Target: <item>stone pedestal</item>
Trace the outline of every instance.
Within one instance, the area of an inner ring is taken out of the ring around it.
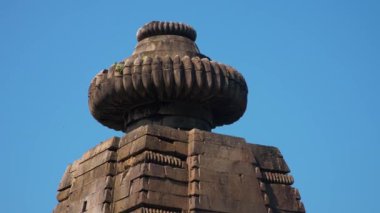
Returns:
[[[140,212],[153,213],[202,212],[258,213],[279,212],[305,212],[298,191],[291,186],[293,179],[289,174],[289,169],[277,148],[246,143],[244,139],[209,132],[196,129],[186,131],[158,125],[146,125],[138,128],[120,138],[112,138],[98,145],[84,154],[81,159],[68,166],[59,186],[57,198],[59,202],[53,213],[77,213],[81,212],[118,213]]]

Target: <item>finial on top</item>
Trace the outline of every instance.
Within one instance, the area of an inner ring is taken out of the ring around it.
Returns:
[[[186,130],[195,128],[209,131],[217,126],[233,123],[243,115],[246,109],[248,88],[242,75],[235,69],[230,66],[214,61],[201,53],[195,43],[196,33],[194,29],[186,24],[171,22],[161,22],[153,21],[141,27],[136,35],[139,41],[132,55],[120,62],[97,74],[91,83],[89,90],[89,107],[92,114],[100,123],[116,130],[129,131],[142,125],[155,124]]]
[[[185,37],[191,39],[189,40],[195,41],[197,35],[195,30],[189,25],[183,23],[175,22],[169,22],[153,21],[146,24],[138,30],[137,35],[137,40],[140,41],[148,37],[159,35],[176,35]]]

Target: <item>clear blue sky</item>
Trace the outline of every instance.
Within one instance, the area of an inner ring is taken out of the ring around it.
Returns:
[[[1,212],[26,212],[35,213],[50,212],[56,204],[56,189],[67,165],[79,157],[90,148],[104,140],[120,133],[103,127],[90,116],[87,104],[87,90],[92,77],[100,70],[130,55],[136,43],[135,35],[138,27],[152,20],[182,21],[192,25],[198,32],[197,44],[202,52],[215,60],[234,66],[245,76],[249,87],[249,105],[244,117],[233,125],[217,128],[215,132],[245,137],[249,142],[277,146],[283,153],[295,177],[295,186],[299,188],[308,213],[363,212],[378,212],[380,166],[380,73],[380,1],[323,0],[209,1],[194,0],[190,1],[46,1],[4,1],[0,2],[0,58],[1,72],[0,95],[1,170],[0,181],[2,188],[0,195]]]

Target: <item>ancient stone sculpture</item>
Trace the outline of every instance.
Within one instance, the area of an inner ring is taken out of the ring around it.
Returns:
[[[154,21],[147,24],[140,28],[137,34],[138,45],[132,55],[126,59],[97,74],[91,83],[89,91],[89,105],[91,113],[99,122],[108,127],[126,132],[122,138],[114,137],[98,145],[84,154],[81,159],[68,166],[59,186],[57,198],[59,203],[53,212],[101,212],[105,213],[118,212],[138,212],[161,213],[194,212],[255,212],[259,213],[278,212],[305,212],[298,190],[290,186],[295,182],[278,148],[246,143],[244,139],[209,132],[213,127],[232,123],[240,118],[246,109],[248,88],[244,79],[240,73],[230,66],[213,61],[201,53],[195,43],[196,33],[192,27],[182,23]]]

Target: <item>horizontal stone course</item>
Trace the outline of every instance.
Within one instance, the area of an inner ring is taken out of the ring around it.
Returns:
[[[81,164],[99,154],[107,150],[117,150],[119,145],[119,138],[117,137],[113,137],[101,143],[88,151],[80,158],[79,163]]]
[[[195,168],[206,169],[218,172],[232,173],[237,174],[252,175],[254,170],[251,164],[252,163],[247,162],[237,161],[230,161],[226,159],[213,158],[209,157],[206,155],[199,155],[197,156],[193,156],[189,157],[188,162],[189,168]]]
[[[187,131],[183,131],[175,129],[168,127],[156,125],[145,125],[133,130],[120,139],[119,147],[121,147],[145,135],[149,135],[152,136],[157,137],[165,141],[173,141],[187,143],[188,139],[188,136]]]
[[[111,162],[115,162],[117,157],[117,156],[116,152],[107,150],[100,153],[89,160],[82,162],[76,171],[73,173],[74,177],[77,177],[82,175],[105,163]]]
[[[124,160],[129,157],[133,156],[146,150],[154,151],[158,151],[162,153],[168,153],[172,155],[179,156],[183,158],[187,156],[187,144],[180,142],[168,142],[161,139],[157,137],[148,135],[144,135],[135,140],[132,141],[124,145],[118,150],[118,154],[117,161],[121,161]]]

